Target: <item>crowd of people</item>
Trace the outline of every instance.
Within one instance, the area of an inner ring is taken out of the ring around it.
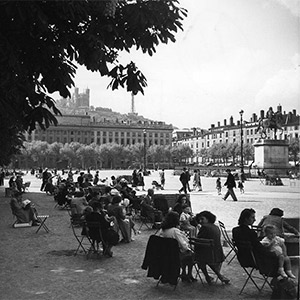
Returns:
[[[225,258],[222,245],[220,228],[215,224],[217,216],[210,211],[204,210],[198,213],[193,214],[188,192],[190,191],[188,170],[184,169],[180,177],[181,186],[180,193],[174,206],[164,209],[155,202],[155,190],[150,187],[145,195],[137,196],[136,192],[139,186],[144,190],[145,185],[142,172],[134,170],[131,184],[122,176],[101,179],[98,170],[93,177],[90,170],[79,173],[75,181],[74,174],[70,169],[64,179],[57,172],[46,169],[38,174],[42,181],[40,190],[54,196],[55,200],[60,207],[68,207],[71,211],[71,216],[79,218],[88,222],[99,222],[101,231],[90,228],[89,233],[97,248],[102,241],[103,253],[109,257],[113,256],[112,247],[118,243],[130,243],[133,239],[132,234],[139,234],[135,226],[134,215],[138,212],[149,219],[152,224],[160,223],[156,233],[160,237],[176,239],[180,248],[181,277],[182,281],[189,283],[197,281],[192,272],[193,266],[196,262],[203,273],[206,281],[210,286],[214,280],[208,270],[208,266],[222,283],[229,284],[231,280],[223,275],[222,266]],[[299,237],[299,231],[284,221],[283,216],[283,210],[274,207],[270,213],[262,218],[258,225],[262,229],[259,234],[251,228],[255,221],[255,210],[246,208],[242,211],[238,220],[238,226],[233,228],[232,235],[233,240],[249,241],[253,246],[254,254],[258,260],[276,267],[278,276],[296,278],[291,269],[291,265],[284,242],[285,232],[289,232]],[[30,201],[25,204],[22,198],[22,189],[18,188],[18,176],[13,175],[10,179],[10,186],[14,187],[14,193],[10,203],[13,213],[21,223],[32,222],[33,225],[38,225],[37,214],[35,207]],[[203,259],[203,255],[197,247],[191,247],[190,238],[203,239],[212,239],[214,247],[214,259]],[[236,181],[228,168],[228,175],[224,186],[228,186],[224,201],[229,195],[237,202],[236,196],[233,191]],[[193,183],[193,189],[202,189],[200,175],[195,169]],[[221,193],[221,183],[219,177],[216,182],[217,193]],[[165,185],[165,178],[163,170],[160,174],[161,184]],[[118,234],[118,238],[111,234],[111,230]]]

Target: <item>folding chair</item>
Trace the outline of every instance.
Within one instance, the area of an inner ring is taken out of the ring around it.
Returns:
[[[49,215],[38,215],[37,218],[40,223],[40,224],[36,232],[37,234],[41,228],[43,228],[48,234],[50,230],[49,229],[46,224],[46,222],[49,217]]]
[[[229,236],[226,230],[224,223],[220,221],[218,221],[220,230],[225,241],[228,246],[230,247],[230,251],[226,254],[225,259],[226,260],[232,252],[233,254],[233,256],[232,257],[227,264],[229,265],[236,256],[237,255],[236,253],[237,251],[234,244],[233,244],[232,240]]]
[[[157,287],[161,283],[168,283],[174,286],[174,291],[177,286],[180,273],[180,259],[179,254],[180,252],[178,243],[176,239],[169,238],[165,238],[155,235],[151,235],[148,241],[142,265],[142,269],[148,270],[147,277],[152,277],[158,281],[156,285]]]
[[[105,253],[105,249],[108,249],[107,245],[103,239],[102,234],[100,223],[101,222],[93,222],[85,221],[84,223],[84,227],[86,231],[86,236],[87,238],[90,243],[90,247],[87,252],[87,259],[89,259],[92,253],[97,254],[98,257],[100,254],[104,255]],[[102,243],[102,249],[98,248],[100,243]]]
[[[78,219],[78,218],[73,216],[72,218],[71,216],[71,224],[72,232],[75,238],[78,243],[78,247],[76,249],[74,253],[74,255],[75,257],[80,250],[80,249],[85,253],[83,254],[87,254],[87,249],[90,245],[91,243],[87,235],[86,234],[86,228],[83,220]]]
[[[269,277],[277,277],[277,266],[271,265],[268,270],[262,268],[256,259],[254,255],[253,250],[251,242],[247,241],[235,240],[233,242],[236,247],[237,251],[237,257],[240,265],[243,269],[247,275],[246,280],[239,294],[243,292],[248,282],[251,281],[260,293],[266,284],[273,290],[271,283],[269,281]],[[255,280],[261,280],[263,283],[260,288]],[[257,270],[259,271],[259,275],[257,274]]]
[[[196,277],[198,276],[203,285],[203,281],[201,277],[200,272],[201,270],[199,266],[203,263],[207,264],[211,263],[212,265],[215,261],[214,250],[214,240],[212,239],[196,238],[190,238],[189,241],[191,247],[195,253],[194,265],[193,265],[196,272]]]

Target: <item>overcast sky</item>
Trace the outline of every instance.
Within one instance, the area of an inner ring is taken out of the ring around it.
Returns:
[[[280,102],[285,112],[296,108],[299,114],[300,79],[299,18],[300,0],[180,0],[181,6],[188,9],[188,16],[184,22],[184,32],[179,32],[176,36],[177,42],[157,47],[157,53],[151,56],[134,52],[130,55],[122,55],[119,60],[125,64],[134,61],[147,78],[148,86],[145,90],[145,95],[138,94],[135,98],[135,109],[138,114],[150,119],[165,122],[181,128],[201,127],[206,128],[213,124],[233,116],[235,122],[239,117],[239,110],[244,109],[244,119],[248,120],[254,112],[258,114],[261,109],[266,111],[270,105],[275,109]],[[116,91],[107,90],[108,80],[95,73],[89,72],[80,67],[75,78],[75,83],[81,93],[88,86],[91,96],[91,105],[98,107],[106,107],[121,113],[128,113],[131,109],[131,95],[124,90]]]

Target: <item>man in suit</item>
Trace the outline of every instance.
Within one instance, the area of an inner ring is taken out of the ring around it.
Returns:
[[[227,190],[228,189],[223,199],[225,201],[230,194],[233,199],[233,201],[238,201],[233,189],[236,188],[236,185],[234,177],[231,173],[231,171],[232,170],[228,169],[226,171],[228,175],[227,178],[226,183],[225,181],[224,186],[227,186]]]

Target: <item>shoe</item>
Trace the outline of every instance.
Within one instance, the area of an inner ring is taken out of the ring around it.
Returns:
[[[230,280],[224,276],[220,276],[219,278],[222,283],[229,284]]]
[[[32,223],[32,226],[40,226],[40,224],[36,222]]]
[[[288,276],[281,267],[278,271],[278,275],[282,276],[283,278],[287,278]]]
[[[293,279],[297,278],[296,277],[290,270],[288,271],[286,271],[287,276]]]

